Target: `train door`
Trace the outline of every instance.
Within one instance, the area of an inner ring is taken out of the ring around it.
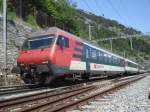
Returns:
[[[122,59],[122,65],[124,69],[124,74],[126,70],[126,63],[125,59]]]
[[[63,36],[59,36],[57,42],[58,47],[59,45],[59,49],[57,49],[57,52],[56,63],[65,67],[68,67],[70,63],[71,55],[71,53],[69,45],[69,38],[67,38]]]
[[[89,47],[86,47],[86,72],[89,73],[90,73],[90,51]]]

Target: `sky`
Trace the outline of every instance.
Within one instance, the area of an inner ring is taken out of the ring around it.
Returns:
[[[141,31],[144,33],[150,32],[150,0],[69,0],[77,4],[77,8],[82,9],[86,11],[94,13],[96,15],[104,16],[106,18],[113,20],[115,20],[124,25],[128,27],[131,27],[139,31]]]

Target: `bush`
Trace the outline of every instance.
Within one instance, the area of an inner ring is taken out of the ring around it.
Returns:
[[[15,21],[17,17],[16,13],[11,11],[9,11],[7,15],[8,15],[8,19],[11,20]]]
[[[2,12],[2,8],[3,0],[0,0],[0,12]]]
[[[34,16],[30,15],[26,17],[25,21],[30,24],[33,28],[35,28],[39,25],[37,25],[36,18]]]

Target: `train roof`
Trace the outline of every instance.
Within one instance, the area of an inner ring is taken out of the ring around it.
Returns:
[[[32,38],[36,36],[40,36],[44,35],[53,34],[58,32],[62,32],[63,33],[71,36],[75,38],[80,41],[81,41],[85,44],[94,48],[102,51],[116,57],[123,59],[125,59],[125,60],[135,64],[138,64],[130,60],[119,55],[115,54],[110,51],[106,50],[102,48],[99,48],[101,47],[96,44],[83,39],[82,39],[79,37],[70,33],[63,30],[59,28],[55,27],[49,27],[51,28],[43,29],[42,29],[29,35],[29,38]]]
[[[96,49],[98,49],[105,52],[109,54],[111,54],[115,56],[121,58],[125,58],[123,57],[122,57],[113,53],[110,52],[101,48],[99,48],[99,46],[93,43],[86,40],[82,39],[79,37],[70,33],[60,29],[56,27],[52,27],[50,28],[46,31],[51,32],[62,32],[76,38],[77,39],[81,41],[87,45],[92,47]]]
[[[32,33],[29,35],[29,38],[34,38],[35,36],[44,35],[53,34],[59,32],[63,32],[61,33],[67,34],[71,36],[76,38],[76,39],[81,41],[83,40],[79,37],[70,33],[63,30],[59,28],[55,27],[49,27],[51,28],[42,29]]]

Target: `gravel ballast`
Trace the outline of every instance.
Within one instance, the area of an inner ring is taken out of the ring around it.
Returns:
[[[150,76],[148,76],[144,78],[125,87],[115,92],[108,95],[109,96],[105,96],[102,98],[100,98],[92,102],[91,102],[87,105],[82,106],[80,110],[73,110],[72,112],[106,112],[150,112],[150,99],[148,99],[148,94],[150,91]]]

